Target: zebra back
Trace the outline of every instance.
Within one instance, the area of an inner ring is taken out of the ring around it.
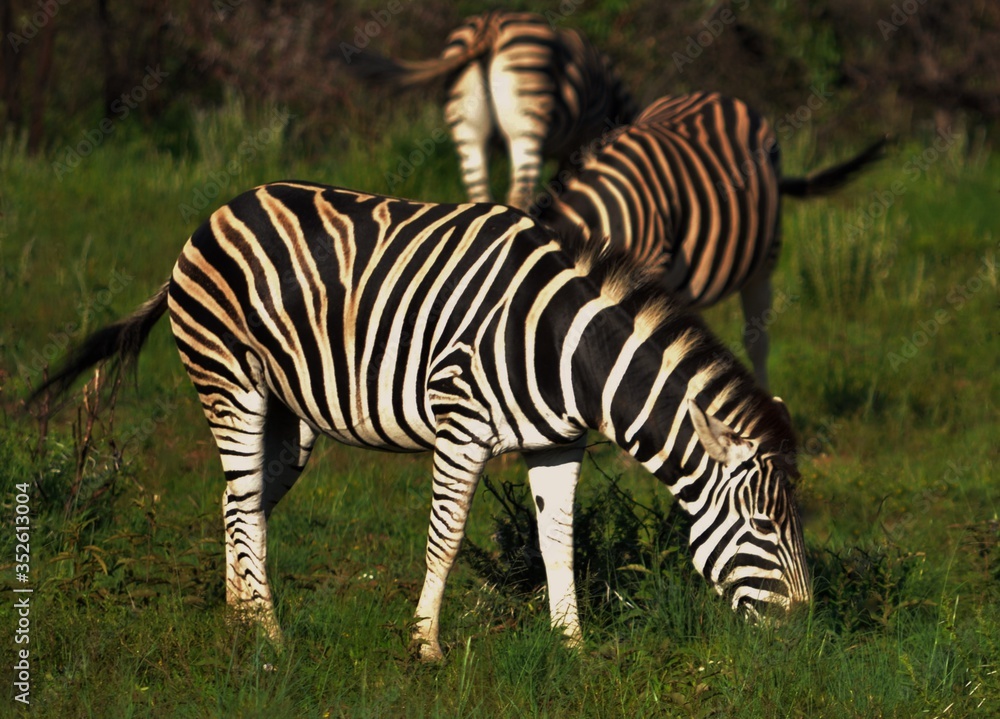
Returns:
[[[703,458],[703,450],[672,451],[694,438],[689,424],[682,438],[675,434],[685,397],[723,417],[734,431],[756,439],[766,455],[794,455],[794,440],[788,421],[725,346],[716,340],[701,320],[672,300],[641,266],[589,243],[561,243],[523,213],[496,204],[444,205],[408,201],[300,182],[264,185],[229,202],[192,236],[175,265],[169,292],[170,319],[185,362],[195,375],[214,375],[218,402],[238,406],[241,393],[269,392],[314,429],[350,444],[399,451],[432,449],[444,414],[454,411],[468,422],[469,439],[494,454],[574,441],[590,427],[607,435],[670,485]],[[613,368],[627,359],[629,371],[622,376]]]
[[[604,242],[660,270],[664,287],[686,303],[697,307],[710,305],[740,288],[751,277],[772,268],[781,245],[778,229],[780,157],[771,124],[742,102],[713,92],[661,98],[645,109],[632,125],[619,131],[585,161],[581,172],[536,201],[532,214],[564,233],[579,231],[595,241]]]

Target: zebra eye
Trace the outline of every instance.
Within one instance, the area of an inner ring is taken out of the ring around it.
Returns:
[[[762,534],[775,534],[775,526],[773,521],[769,517],[758,515],[750,518],[751,527],[756,531]]]

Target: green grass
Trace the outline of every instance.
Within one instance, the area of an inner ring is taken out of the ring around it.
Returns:
[[[38,451],[39,426],[19,407],[22,397],[69,340],[129,312],[166,278],[187,236],[217,203],[260,182],[293,176],[386,193],[388,172],[444,123],[432,108],[411,126],[396,122],[306,159],[277,139],[241,161],[217,199],[192,221],[182,207],[274,119],[271,110],[250,113],[233,100],[227,110],[199,117],[192,144],[202,149],[197,157],[175,158],[136,138],[121,146],[110,140],[59,181],[47,160],[27,157],[10,139],[0,149],[0,263],[2,428],[0,432],[0,513],[9,528],[17,482],[32,483],[32,708],[43,716],[585,717],[634,716],[815,717],[991,716],[1000,710],[1000,488],[996,481],[1000,394],[996,214],[1000,159],[956,150],[913,177],[905,163],[924,148],[918,140],[904,145],[848,190],[829,200],[784,203],[784,248],[774,287],[786,297],[771,324],[771,384],[790,406],[804,451],[800,492],[817,598],[810,612],[775,630],[745,626],[695,576],[675,535],[661,526],[670,495],[609,446],[595,448],[585,468],[580,500],[594,556],[582,602],[586,650],[567,652],[549,629],[545,596],[485,586],[466,556],[450,582],[442,619],[447,662],[441,667],[420,667],[407,654],[408,624],[419,592],[429,499],[429,457],[375,454],[321,442],[306,473],[272,518],[269,564],[288,650],[279,655],[253,630],[230,621],[225,608],[219,503],[223,485],[215,449],[166,327],[157,328],[113,415],[101,414],[74,505],[64,508],[77,474],[76,408],[81,395],[49,426],[44,451]],[[462,200],[453,149],[439,142],[394,193],[439,201]],[[4,531],[0,552],[5,601],[0,604],[0,661],[6,678],[14,661],[14,534]],[[469,526],[471,542],[490,553],[501,504],[481,490]],[[740,309],[735,299],[706,313],[726,343],[739,348]],[[872,200],[901,182],[890,209],[857,233]],[[811,142],[800,136],[785,152],[790,174],[804,169]],[[523,482],[526,474],[516,459],[490,466],[495,481]],[[640,506],[608,493],[608,473]],[[645,571],[613,566],[623,555]]]

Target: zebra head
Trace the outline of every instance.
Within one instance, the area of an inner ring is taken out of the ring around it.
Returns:
[[[712,461],[706,471],[707,480],[699,500],[684,503],[692,518],[690,541],[695,566],[719,594],[727,598],[733,609],[755,620],[761,619],[777,606],[788,611],[793,605],[809,602],[811,594],[801,526],[789,479],[796,474],[794,462],[781,452],[765,450],[763,441],[742,436],[723,422],[707,414],[691,400],[690,413],[696,434]]]

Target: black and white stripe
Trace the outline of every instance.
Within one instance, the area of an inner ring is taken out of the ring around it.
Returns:
[[[662,285],[679,300],[697,308],[709,306],[739,290],[747,323],[744,337],[758,380],[767,385],[766,362],[768,347],[766,324],[760,321],[771,304],[771,276],[780,248],[780,197],[786,195],[805,197],[833,191],[878,155],[885,141],[880,141],[851,160],[805,178],[781,178],[778,143],[768,121],[739,100],[710,92],[663,98],[648,106],[630,127],[624,128],[586,160],[578,176],[557,176],[548,193],[537,197],[530,213],[563,233],[579,233],[607,244],[660,273]]]
[[[545,157],[565,162],[571,153],[609,127],[630,122],[638,110],[607,57],[594,48],[577,30],[555,27],[538,14],[494,11],[467,19],[449,35],[440,58],[413,62],[388,59],[367,50],[348,60],[348,68],[364,79],[390,83],[401,89],[419,86],[444,77],[448,88],[445,116],[460,157],[463,182],[471,202],[490,202],[488,156],[491,140],[501,139],[512,162],[507,204],[523,209],[529,205]]]
[[[223,499],[227,553],[227,599],[232,604],[250,608],[276,640],[280,638],[265,570],[267,516],[303,470],[317,435],[325,434],[347,444],[391,451],[433,451],[433,487],[426,556],[427,574],[417,609],[416,637],[424,659],[439,659],[438,618],[445,583],[458,551],[476,484],[489,457],[516,450],[526,457],[548,579],[552,619],[576,643],[580,638],[572,564],[573,498],[588,429],[597,429],[627,451],[668,486],[692,518],[691,542],[695,566],[733,606],[756,616],[769,606],[788,607],[811,597],[801,532],[789,478],[795,474],[793,436],[782,404],[759,391],[737,361],[691,316],[628,269],[587,252],[571,253],[525,214],[500,205],[419,203],[297,182],[262,185],[221,207],[189,238],[166,285],[132,316],[89,337],[49,383],[62,390],[89,365],[108,357],[134,358],[155,321],[168,310],[176,341],[218,445],[227,481]]]

